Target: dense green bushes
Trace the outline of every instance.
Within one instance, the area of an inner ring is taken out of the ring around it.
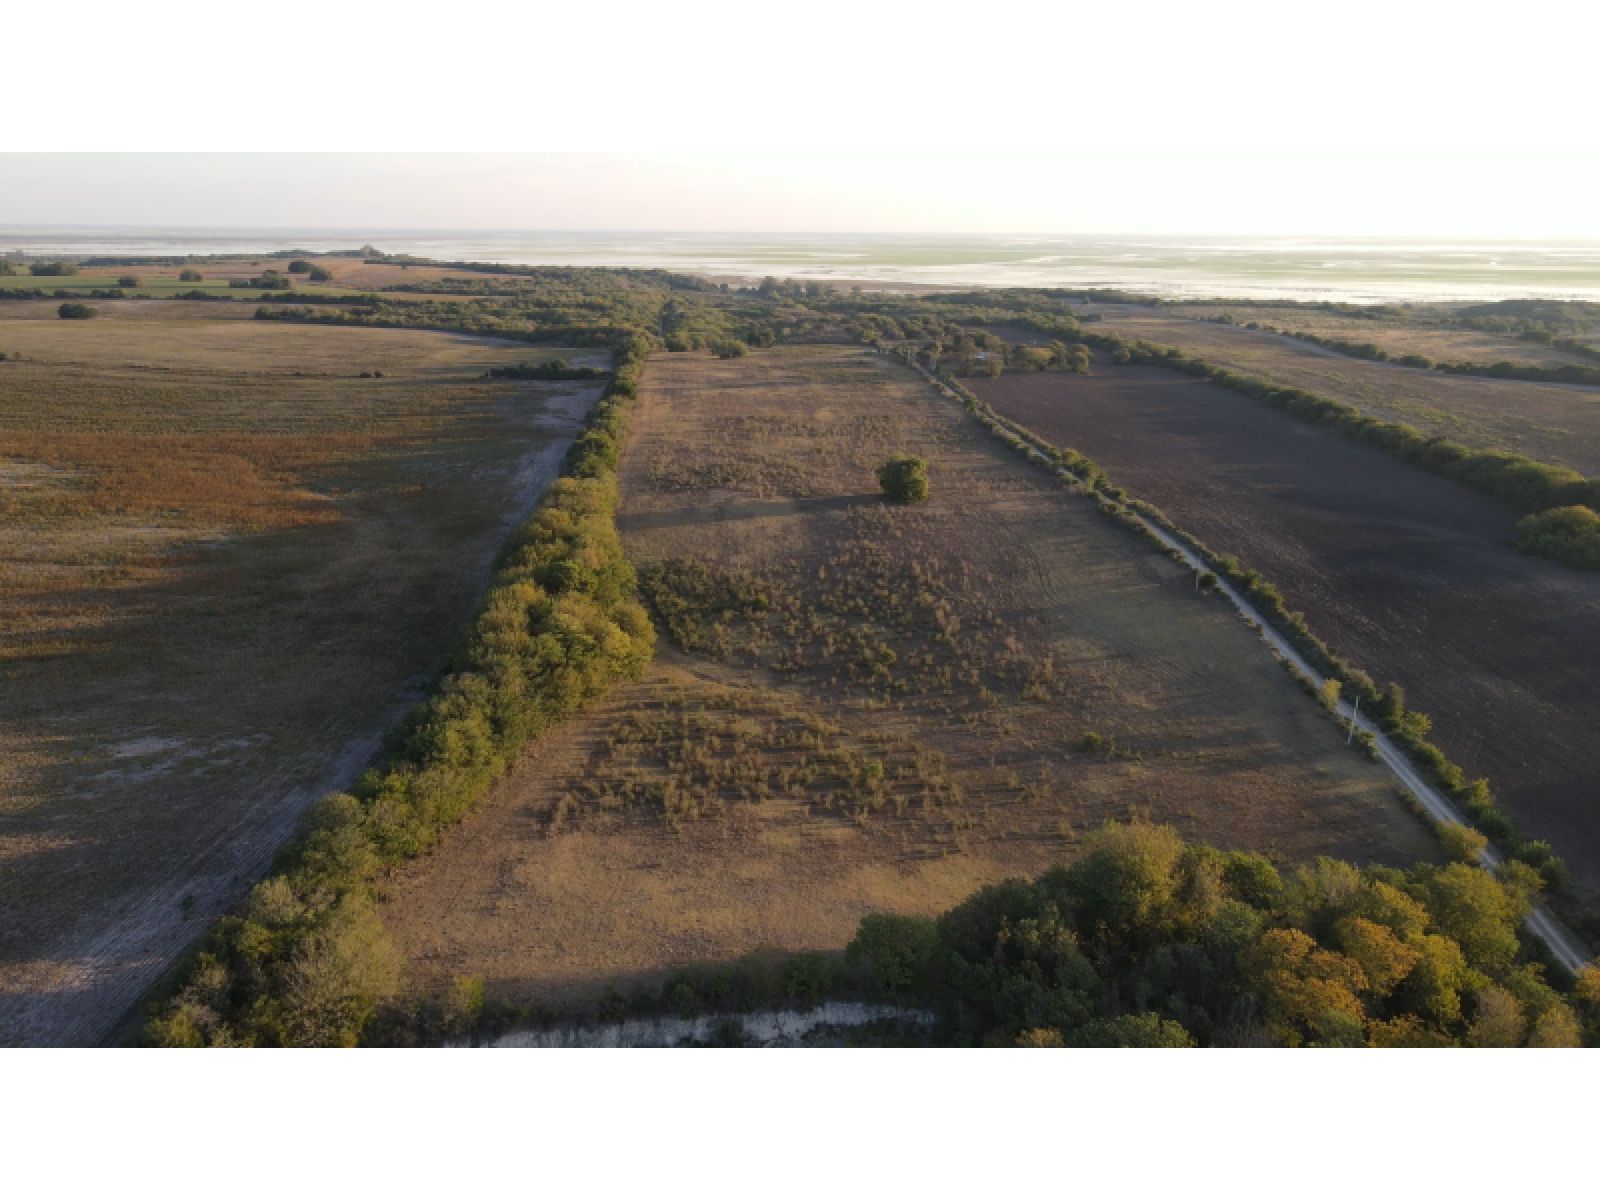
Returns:
[[[1517,863],[1495,876],[1462,863],[1397,870],[1319,859],[1284,876],[1262,856],[1185,843],[1169,826],[1109,825],[1091,838],[1085,858],[1029,883],[1017,880],[985,888],[935,921],[874,916],[865,919],[846,956],[886,1000],[933,1009],[940,1021],[940,1041],[982,1045],[1179,1046],[1433,1046],[1460,1045],[1569,1046],[1582,1044],[1581,1014],[1593,1018],[1587,998],[1571,1002],[1548,984],[1520,941],[1518,927],[1536,897],[1537,877]]]
[[[353,1045],[396,981],[396,958],[375,911],[374,888],[385,866],[426,850],[504,774],[526,742],[646,664],[653,650],[653,629],[635,597],[634,578],[615,529],[616,467],[627,407],[635,393],[647,345],[630,335],[619,349],[612,383],[569,453],[568,468],[506,551],[461,654],[432,697],[392,736],[386,764],[365,774],[350,794],[330,795],[311,811],[303,835],[280,856],[275,872],[208,936],[172,994],[160,1004],[147,1029],[151,1039],[161,1045]]]
[[[1516,531],[1516,546],[1526,552],[1543,556],[1581,569],[1600,570],[1600,514],[1586,506],[1572,505],[1549,509],[1524,517],[1518,524]]]
[[[98,310],[86,304],[71,302],[61,304],[58,308],[58,317],[62,319],[75,320],[91,319],[97,315]]]
[[[914,504],[925,500],[929,493],[929,480],[926,460],[918,456],[901,455],[890,459],[878,469],[879,485],[888,499],[897,504]]]

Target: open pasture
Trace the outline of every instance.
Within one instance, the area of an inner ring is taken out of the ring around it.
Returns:
[[[698,353],[653,358],[622,467],[623,537],[663,636],[650,674],[537,744],[519,769],[434,852],[397,870],[381,911],[405,958],[407,998],[447,995],[457,979],[482,978],[492,999],[557,1007],[587,1004],[607,988],[652,983],[683,964],[728,962],[761,948],[840,950],[867,911],[937,912],[977,886],[1070,859],[1086,830],[1139,813],[1227,846],[1256,848],[1292,862],[1325,853],[1359,860],[1414,861],[1436,853],[1432,832],[1398,803],[1391,785],[1219,601],[1196,592],[1189,574],[1014,457],[960,410],[892,360],[852,347],[797,345],[723,361]],[[933,492],[926,504],[899,508],[879,496],[875,468],[902,451],[928,458]]]
[[[173,956],[257,878],[308,802],[349,779],[447,652],[480,592],[492,554],[553,473],[597,386],[484,381],[486,369],[561,351],[447,334],[207,320],[177,304],[128,302],[117,321],[28,320],[1,306],[0,345],[25,357],[0,363],[0,862],[0,1041],[83,1041],[101,1037]]]
[[[1600,578],[1515,552],[1510,541],[1516,513],[1477,493],[1215,385],[1162,369],[1099,364],[1091,376],[1021,375],[968,382],[978,396],[1050,441],[1086,453],[1135,496],[1153,503],[1220,553],[1235,554],[1280,588],[1290,609],[1303,611],[1313,632],[1379,681],[1399,681],[1413,706],[1435,718],[1434,740],[1471,774],[1488,777],[1507,809],[1529,835],[1550,840],[1589,889],[1600,888],[1600,838],[1595,781],[1600,775],[1600,693],[1594,686],[1591,648],[1600,645]]]

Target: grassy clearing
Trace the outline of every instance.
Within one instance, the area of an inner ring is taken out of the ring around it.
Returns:
[[[551,739],[433,856],[398,872],[381,913],[405,955],[408,999],[445,996],[459,977],[483,978],[492,998],[565,1006],[696,961],[731,961],[764,944],[787,950],[840,949],[867,911],[935,912],[978,885],[1072,857],[1085,830],[1140,812],[1219,841],[1298,861],[1321,853],[1405,863],[1435,853],[1428,831],[1397,804],[1382,772],[1350,749],[1324,713],[1178,567],[1107,525],[1091,506],[1030,472],[906,370],[861,349],[811,346],[761,351],[727,362],[698,354],[655,357],[623,470],[622,533],[666,641],[653,673]],[[881,501],[876,468],[901,451],[929,459],[933,495],[913,508]]]

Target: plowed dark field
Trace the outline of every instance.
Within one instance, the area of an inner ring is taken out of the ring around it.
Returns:
[[[1263,572],[1330,645],[1381,680],[1403,685],[1413,706],[1434,716],[1436,741],[1470,772],[1487,777],[1526,833],[1552,841],[1590,892],[1600,890],[1600,579],[1520,554],[1509,545],[1516,514],[1489,499],[1370,448],[1209,384],[1155,368],[1098,367],[1094,376],[1028,375],[969,381],[967,386],[1001,412],[1051,440],[1086,452],[1132,493],[1157,505],[1208,544]]]

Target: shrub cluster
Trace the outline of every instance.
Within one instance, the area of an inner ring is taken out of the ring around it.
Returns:
[[[147,1028],[150,1039],[161,1045],[353,1045],[397,980],[397,957],[376,914],[375,887],[384,867],[426,850],[506,772],[524,744],[622,679],[639,674],[653,652],[653,627],[635,597],[635,581],[615,528],[616,470],[627,409],[635,394],[647,347],[643,339],[630,335],[619,349],[614,379],[569,453],[567,471],[503,554],[494,581],[455,664],[434,693],[391,738],[386,763],[364,775],[350,794],[330,795],[313,808],[302,836],[281,854],[276,870],[209,934],[172,994],[159,1004]]]
[[[1577,1046],[1583,1042],[1583,1019],[1600,1015],[1583,990],[1574,1003],[1551,986],[1519,938],[1519,925],[1537,894],[1537,876],[1514,862],[1497,876],[1465,864],[1362,868],[1323,857],[1284,876],[1263,856],[1185,843],[1170,826],[1108,825],[1091,838],[1085,858],[1028,882],[1016,880],[986,888],[936,920],[869,915],[847,951],[847,961],[870,978],[881,997],[934,1010],[942,1041],[963,1044],[1045,1046]]]
[[[603,378],[609,373],[604,370],[588,367],[571,367],[565,359],[558,358],[539,363],[524,363],[490,368],[484,378],[520,380],[560,381],[567,380],[590,380]]]
[[[1548,509],[1525,517],[1516,526],[1516,544],[1519,549],[1583,569],[1600,571],[1600,515],[1589,507],[1574,505]]]
[[[879,468],[878,475],[879,485],[888,499],[897,504],[914,504],[925,500],[929,494],[929,480],[926,460],[918,456],[902,455],[890,459]]]

